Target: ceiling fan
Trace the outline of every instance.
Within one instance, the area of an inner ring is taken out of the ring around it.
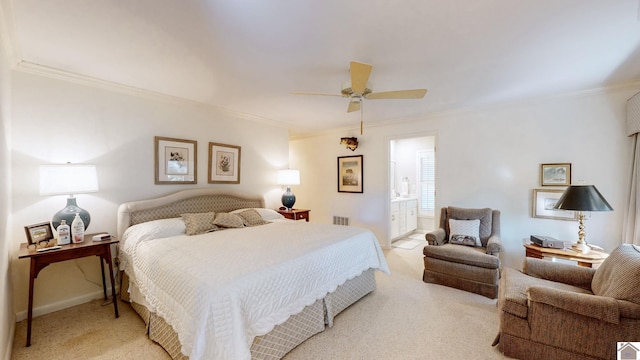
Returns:
[[[363,129],[363,110],[362,99],[370,100],[385,99],[420,99],[424,97],[427,91],[426,89],[401,90],[380,92],[373,92],[368,81],[373,66],[369,64],[352,61],[350,63],[350,74],[351,80],[342,85],[341,94],[331,94],[308,92],[294,92],[291,94],[298,95],[329,96],[338,96],[350,98],[350,101],[348,105],[347,112],[352,112],[360,110],[361,114],[360,129],[362,135]]]

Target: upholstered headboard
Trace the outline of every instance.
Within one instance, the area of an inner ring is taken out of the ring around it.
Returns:
[[[172,194],[156,198],[125,203],[121,204],[118,209],[117,226],[117,234],[120,239],[127,228],[133,225],[154,220],[178,217],[185,213],[220,212],[228,212],[243,208],[264,208],[264,198],[259,195],[250,195],[222,189],[201,188],[180,191]]]

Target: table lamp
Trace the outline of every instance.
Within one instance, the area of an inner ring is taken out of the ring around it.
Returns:
[[[76,202],[75,194],[89,193],[98,191],[98,185],[96,165],[74,164],[69,163],[60,165],[40,165],[40,195],[69,195],[66,206],[55,214],[51,222],[54,229],[57,229],[63,219],[70,225],[72,223],[76,213],[79,213],[80,218],[84,221],[85,229],[89,226],[90,220],[90,216],[89,212],[79,207]]]
[[[584,223],[585,217],[584,211],[612,211],[613,209],[606,200],[600,193],[594,185],[570,185],[564,192],[556,203],[554,209],[577,211],[579,222],[578,241],[572,245],[572,249],[585,253],[589,252],[590,248],[585,239],[586,235]]]
[[[288,187],[287,188],[281,199],[283,206],[290,210],[292,209],[295,203],[296,199],[295,195],[291,192],[290,185],[300,185],[300,175],[299,170],[293,170],[289,169],[287,170],[279,170],[278,173],[277,183],[280,185],[284,185]]]

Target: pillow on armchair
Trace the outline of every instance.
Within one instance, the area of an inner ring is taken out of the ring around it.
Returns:
[[[453,206],[446,207],[447,214],[446,219],[471,220],[480,220],[479,229],[479,240],[482,245],[479,246],[486,246],[486,242],[492,233],[492,226],[493,222],[492,209],[488,208],[474,209],[453,207]],[[452,234],[450,228],[450,224],[447,220],[446,225],[445,223],[447,234]]]
[[[479,219],[471,220],[463,220],[449,219],[449,225],[450,233],[449,242],[452,244],[456,244],[472,246],[482,246],[479,235],[480,221]]]

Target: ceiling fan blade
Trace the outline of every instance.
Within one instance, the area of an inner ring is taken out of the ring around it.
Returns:
[[[352,112],[360,110],[361,106],[361,102],[359,101],[350,101],[347,112]]]
[[[415,89],[413,90],[403,90],[382,92],[372,93],[366,96],[367,99],[420,99],[424,97],[428,89]]]
[[[351,61],[350,64],[351,84],[351,88],[354,94],[363,94],[366,88],[367,83],[372,69],[372,65],[368,64]]]
[[[343,95],[339,94],[329,94],[325,93],[309,92],[299,92],[295,91],[297,92],[291,92],[292,95],[300,95],[319,96],[330,96],[343,97]]]

